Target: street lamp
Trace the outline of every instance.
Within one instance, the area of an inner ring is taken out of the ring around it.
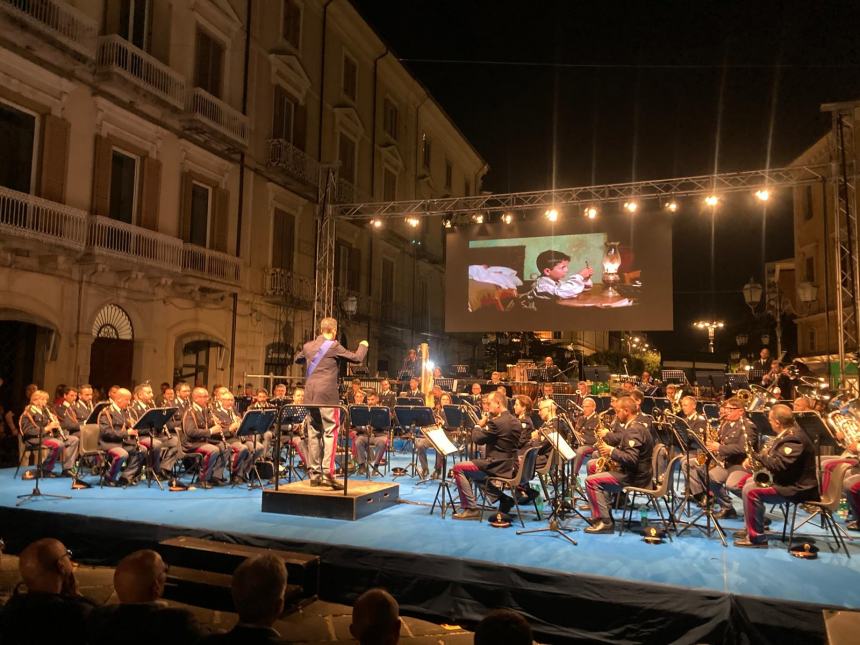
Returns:
[[[722,321],[710,320],[705,321],[697,321],[693,323],[693,326],[700,329],[705,329],[708,331],[709,353],[714,353],[715,349],[714,345],[715,331],[724,327],[724,323]]]
[[[746,304],[750,307],[751,311],[755,314],[755,309],[761,300],[763,290],[762,286],[751,277],[749,282],[743,286],[743,293]]]
[[[781,322],[786,303],[784,303],[778,280],[772,282],[773,290],[767,294],[763,307],[763,313],[774,316],[777,348],[776,355],[782,356],[782,331]],[[749,282],[742,289],[745,301],[754,316],[758,306],[762,301],[763,287],[751,277]],[[770,336],[766,332],[762,337],[762,343],[767,346]],[[808,295],[808,290],[804,295]]]

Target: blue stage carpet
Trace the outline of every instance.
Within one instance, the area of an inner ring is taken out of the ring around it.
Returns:
[[[738,520],[725,522],[730,544],[724,549],[717,538],[708,539],[695,530],[657,546],[645,544],[636,533],[590,536],[583,533],[584,522],[576,518],[569,525],[581,529],[571,534],[580,544],[576,547],[550,534],[517,536],[514,529],[494,529],[485,522],[442,520],[437,512],[431,516],[428,509],[436,490],[435,482],[416,486],[413,478],[399,478],[401,504],[355,522],[261,513],[261,491],[242,488],[221,488],[171,493],[142,485],[129,489],[97,488],[71,492],[68,479],[42,480],[42,492],[71,495],[69,500],[40,500],[27,503],[23,509],[91,519],[102,518],[204,532],[249,536],[329,547],[345,546],[368,551],[380,550],[521,568],[591,576],[740,595],[860,609],[860,547],[850,543],[851,559],[843,553],[832,553],[821,538],[819,559],[804,562],[790,556],[781,542],[773,540],[768,550],[742,549],[731,546],[731,532],[743,526]],[[17,495],[31,492],[34,483],[13,478],[13,469],[0,470],[0,507],[14,509]],[[803,534],[821,536],[821,529],[807,525]],[[542,527],[529,513],[526,528]],[[781,517],[774,517],[772,531],[781,531]],[[11,527],[0,527],[0,536],[11,533]]]

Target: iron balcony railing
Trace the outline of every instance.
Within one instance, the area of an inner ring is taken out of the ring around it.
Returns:
[[[98,22],[69,4],[60,0],[0,0],[0,10],[24,23],[40,33],[53,39],[89,59],[94,59],[98,32]]]
[[[94,256],[102,255],[124,260],[128,260],[172,271],[179,271],[182,251],[182,240],[111,218],[93,215],[90,219],[88,240]]]
[[[54,244],[77,251],[83,251],[87,241],[87,212],[4,187],[0,187],[0,229],[3,235]]]
[[[269,144],[269,165],[280,168],[290,176],[310,186],[318,186],[320,166],[318,161],[285,139],[270,139]]]
[[[314,301],[315,287],[313,278],[295,273],[282,268],[268,267],[265,271],[265,294],[271,296],[289,298],[301,302],[310,303]]]
[[[194,88],[187,93],[186,104],[186,111],[191,117],[243,147],[247,147],[249,140],[249,121],[247,117],[224,102],[200,88]]]
[[[99,71],[117,74],[133,84],[153,94],[162,100],[181,110],[185,104],[186,83],[183,76],[171,68],[118,35],[109,35],[99,39],[97,66]]]

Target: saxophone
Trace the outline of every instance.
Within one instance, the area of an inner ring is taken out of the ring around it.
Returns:
[[[755,450],[755,448],[749,438],[748,433],[744,429],[744,443],[747,456],[752,474],[752,478],[757,487],[762,488],[766,488],[773,485],[773,477],[771,472],[767,470],[761,461],[759,452]],[[767,446],[762,448],[761,454],[767,453]]]
[[[594,472],[619,471],[621,466],[616,461],[601,455],[595,462]],[[608,410],[598,415],[598,425],[595,431],[596,442],[595,443],[595,449],[599,451],[601,447],[607,446],[600,431],[606,429],[605,425],[603,421],[603,417],[608,411]]]
[[[704,439],[705,443],[713,442],[719,443],[719,421],[717,420],[708,419],[706,422],[705,435]],[[700,451],[697,457],[697,464],[704,466],[707,462],[708,455]]]

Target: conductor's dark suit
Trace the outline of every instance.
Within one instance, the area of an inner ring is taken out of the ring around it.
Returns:
[[[368,346],[361,343],[356,352],[351,352],[342,346],[337,340],[328,341],[321,335],[314,340],[306,343],[297,355],[294,362],[307,365],[307,371],[305,385],[305,402],[310,405],[339,405],[338,378],[339,364],[341,360],[353,363],[361,363],[367,354]],[[315,410],[311,410],[311,423],[308,429],[308,456],[311,475],[317,477],[324,473],[333,479],[335,471],[335,447],[337,443],[337,434],[340,423],[339,410],[334,408],[320,408],[318,414]]]

